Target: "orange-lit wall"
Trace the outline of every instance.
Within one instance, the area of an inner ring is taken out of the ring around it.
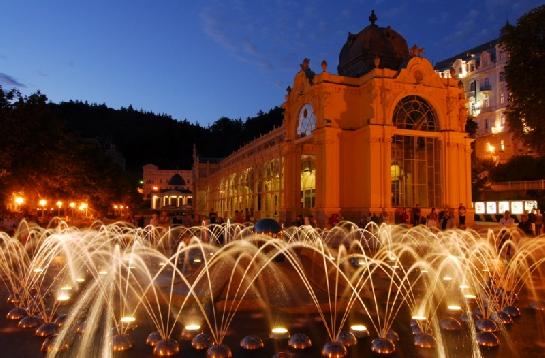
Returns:
[[[393,218],[391,183],[391,142],[394,135],[416,135],[436,138],[440,144],[440,181],[442,206],[456,208],[463,202],[468,210],[468,223],[472,217],[470,210],[471,196],[470,139],[463,130],[467,116],[463,89],[459,88],[457,80],[439,77],[434,71],[430,62],[423,58],[413,57],[404,69],[397,71],[385,69],[375,69],[359,78],[346,77],[324,72],[316,75],[311,83],[302,71],[298,72],[284,104],[285,114],[283,126],[274,133],[247,145],[219,164],[219,169],[211,175],[195,177],[198,195],[196,200],[201,202],[198,214],[205,215],[215,202],[209,199],[222,178],[274,158],[281,158],[283,164],[282,177],[281,206],[277,215],[278,219],[289,222],[299,214],[309,214],[301,208],[300,189],[301,155],[316,155],[316,206],[309,212],[322,224],[333,214],[339,214],[356,222],[363,214],[387,212]],[[399,101],[409,95],[418,95],[432,106],[439,122],[440,131],[426,132],[397,129],[392,122],[394,108]],[[306,104],[312,105],[316,119],[316,127],[311,135],[300,137],[297,133],[301,108]],[[264,151],[255,149],[273,137],[277,138],[274,145]]]

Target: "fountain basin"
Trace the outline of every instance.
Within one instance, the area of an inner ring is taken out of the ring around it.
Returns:
[[[312,342],[311,340],[306,334],[302,333],[294,333],[290,338],[288,342],[288,346],[293,349],[298,350],[303,350],[311,347],[312,346]]]
[[[337,341],[330,341],[325,344],[322,349],[321,354],[323,357],[332,358],[342,358],[346,357],[347,353],[347,349],[346,348],[341,342]]]
[[[374,339],[371,343],[371,351],[376,354],[379,355],[389,355],[393,354],[396,350],[396,345],[390,340],[386,338],[382,338],[381,337]]]
[[[173,356],[179,353],[180,352],[180,348],[179,343],[175,339],[167,338],[168,339],[163,339],[159,341],[158,341],[153,350],[153,355],[164,357]]]

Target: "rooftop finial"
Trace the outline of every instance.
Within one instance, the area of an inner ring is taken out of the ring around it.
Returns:
[[[375,13],[374,8],[371,12],[370,17],[369,15],[369,20],[371,24],[372,25],[374,26],[378,18],[377,17]]]

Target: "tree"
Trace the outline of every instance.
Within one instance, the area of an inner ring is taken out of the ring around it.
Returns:
[[[509,126],[515,135],[540,153],[545,153],[545,100],[545,4],[532,10],[520,18],[515,26],[507,25],[503,28],[500,41],[509,54],[509,60],[505,70],[505,76],[510,92],[507,118]]]

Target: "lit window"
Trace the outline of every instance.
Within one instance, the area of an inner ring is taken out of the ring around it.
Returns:
[[[495,152],[495,146],[493,145],[489,142],[487,144],[487,151],[492,154]]]
[[[505,143],[503,139],[500,141],[500,151],[503,152],[505,151]]]
[[[309,104],[305,104],[300,111],[299,116],[299,121],[297,131],[297,135],[302,136],[309,136],[316,127],[316,118],[312,106]]]

